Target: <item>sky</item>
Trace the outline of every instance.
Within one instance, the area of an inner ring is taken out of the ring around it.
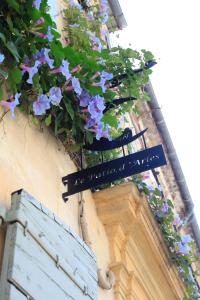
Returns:
[[[200,97],[199,93],[200,85],[200,44],[199,39],[200,19],[199,15],[200,7],[200,0],[170,0],[166,1],[156,0],[119,0],[124,14],[128,24],[128,27],[120,32],[119,43],[125,47],[131,47],[138,50],[143,49],[150,50],[154,55],[158,63],[153,69],[151,80],[157,98],[163,114],[184,173],[195,207],[195,214],[200,224],[200,199],[199,195],[200,185],[200,125]]]

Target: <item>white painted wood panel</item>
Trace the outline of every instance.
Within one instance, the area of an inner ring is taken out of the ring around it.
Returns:
[[[6,241],[1,287],[3,283],[12,287],[9,293],[10,297],[4,300],[17,300],[19,299],[12,296],[13,290],[12,283],[26,295],[30,296],[34,300],[52,300],[56,299],[63,300],[67,299],[78,300],[97,299],[97,282],[96,261],[94,255],[85,243],[66,225],[51,212],[24,191],[19,195],[13,196],[11,209],[7,215],[7,221],[14,223],[9,225]],[[19,300],[23,300],[24,294]],[[6,288],[7,295],[9,288]]]

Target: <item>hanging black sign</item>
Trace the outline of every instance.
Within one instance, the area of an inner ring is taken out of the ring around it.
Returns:
[[[146,148],[146,143],[144,138],[144,134],[147,129],[140,132],[133,136],[131,129],[127,128],[123,132],[121,136],[112,141],[103,138],[99,141],[95,139],[91,145],[86,145],[83,147],[87,150],[100,152],[117,148],[122,148],[124,156],[111,161],[102,163],[96,166],[70,174],[62,178],[63,184],[67,186],[67,192],[63,194],[64,201],[67,201],[69,196],[88,189],[93,188],[124,178],[149,170],[153,170],[156,168],[166,164],[166,161],[162,145],[160,145],[150,148]],[[142,138],[146,149],[129,155],[125,156],[124,146],[134,141],[142,136]],[[137,100],[135,97],[130,96],[130,97],[115,99],[111,102],[107,103],[104,112],[105,114],[108,110],[113,109],[127,102]],[[125,73],[115,77],[111,81],[111,86],[116,87],[120,85],[124,79],[128,77],[128,73]],[[131,75],[134,75],[143,72],[144,69],[148,69],[155,65],[156,61],[149,61],[145,63],[144,67],[134,70]],[[81,168],[82,166],[82,154],[81,156]]]
[[[86,190],[93,187],[97,187],[103,184],[109,183],[114,181],[120,179],[152,169],[159,167],[166,164],[166,161],[162,145],[159,145],[154,147],[143,150],[108,162],[103,163],[99,165],[70,174],[62,178],[63,183],[67,186],[68,190],[63,196],[64,201],[67,201],[69,196],[76,193]]]

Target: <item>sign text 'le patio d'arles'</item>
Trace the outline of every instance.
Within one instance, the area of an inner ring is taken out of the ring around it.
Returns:
[[[144,150],[131,154],[125,155],[124,148],[127,145],[140,137],[144,138],[144,134],[147,129],[146,129],[135,135],[132,135],[132,131],[127,127],[123,132],[121,136],[112,141],[102,138],[99,141],[95,139],[92,145],[84,145],[86,150],[103,152],[104,151],[122,147],[123,151],[123,157],[118,158],[111,161],[101,163],[93,167],[87,168],[68,175],[62,178],[63,184],[67,186],[67,192],[63,193],[63,198],[65,202],[67,201],[69,196],[82,191],[92,188],[96,188],[102,185],[146,171],[151,170],[166,164],[166,160],[162,145],[158,145],[150,148],[145,148]],[[132,100],[136,100],[136,97],[128,97],[114,100],[112,103],[107,104],[104,113],[109,109],[114,108],[123,103]],[[120,85],[122,81],[128,74],[121,74],[120,76],[113,78],[111,82],[113,87]],[[155,63],[154,61],[149,61],[144,68],[151,68]],[[141,68],[133,71],[134,74],[144,71]]]

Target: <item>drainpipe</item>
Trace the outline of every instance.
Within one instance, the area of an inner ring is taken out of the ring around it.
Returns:
[[[121,30],[126,27],[127,27],[127,23],[122,10],[118,0],[108,0],[109,4],[111,9],[116,22],[119,29]]]
[[[166,124],[163,115],[161,111],[151,83],[149,82],[145,88],[146,92],[150,95],[150,100],[149,105],[152,111],[152,115],[156,124],[157,128],[163,139],[167,155],[171,164],[173,172],[183,200],[185,206],[186,212],[186,219],[183,225],[191,225],[193,231],[194,237],[197,243],[200,252],[200,233],[198,224],[195,216],[193,210],[194,206],[185,178],[175,149],[172,141]]]

